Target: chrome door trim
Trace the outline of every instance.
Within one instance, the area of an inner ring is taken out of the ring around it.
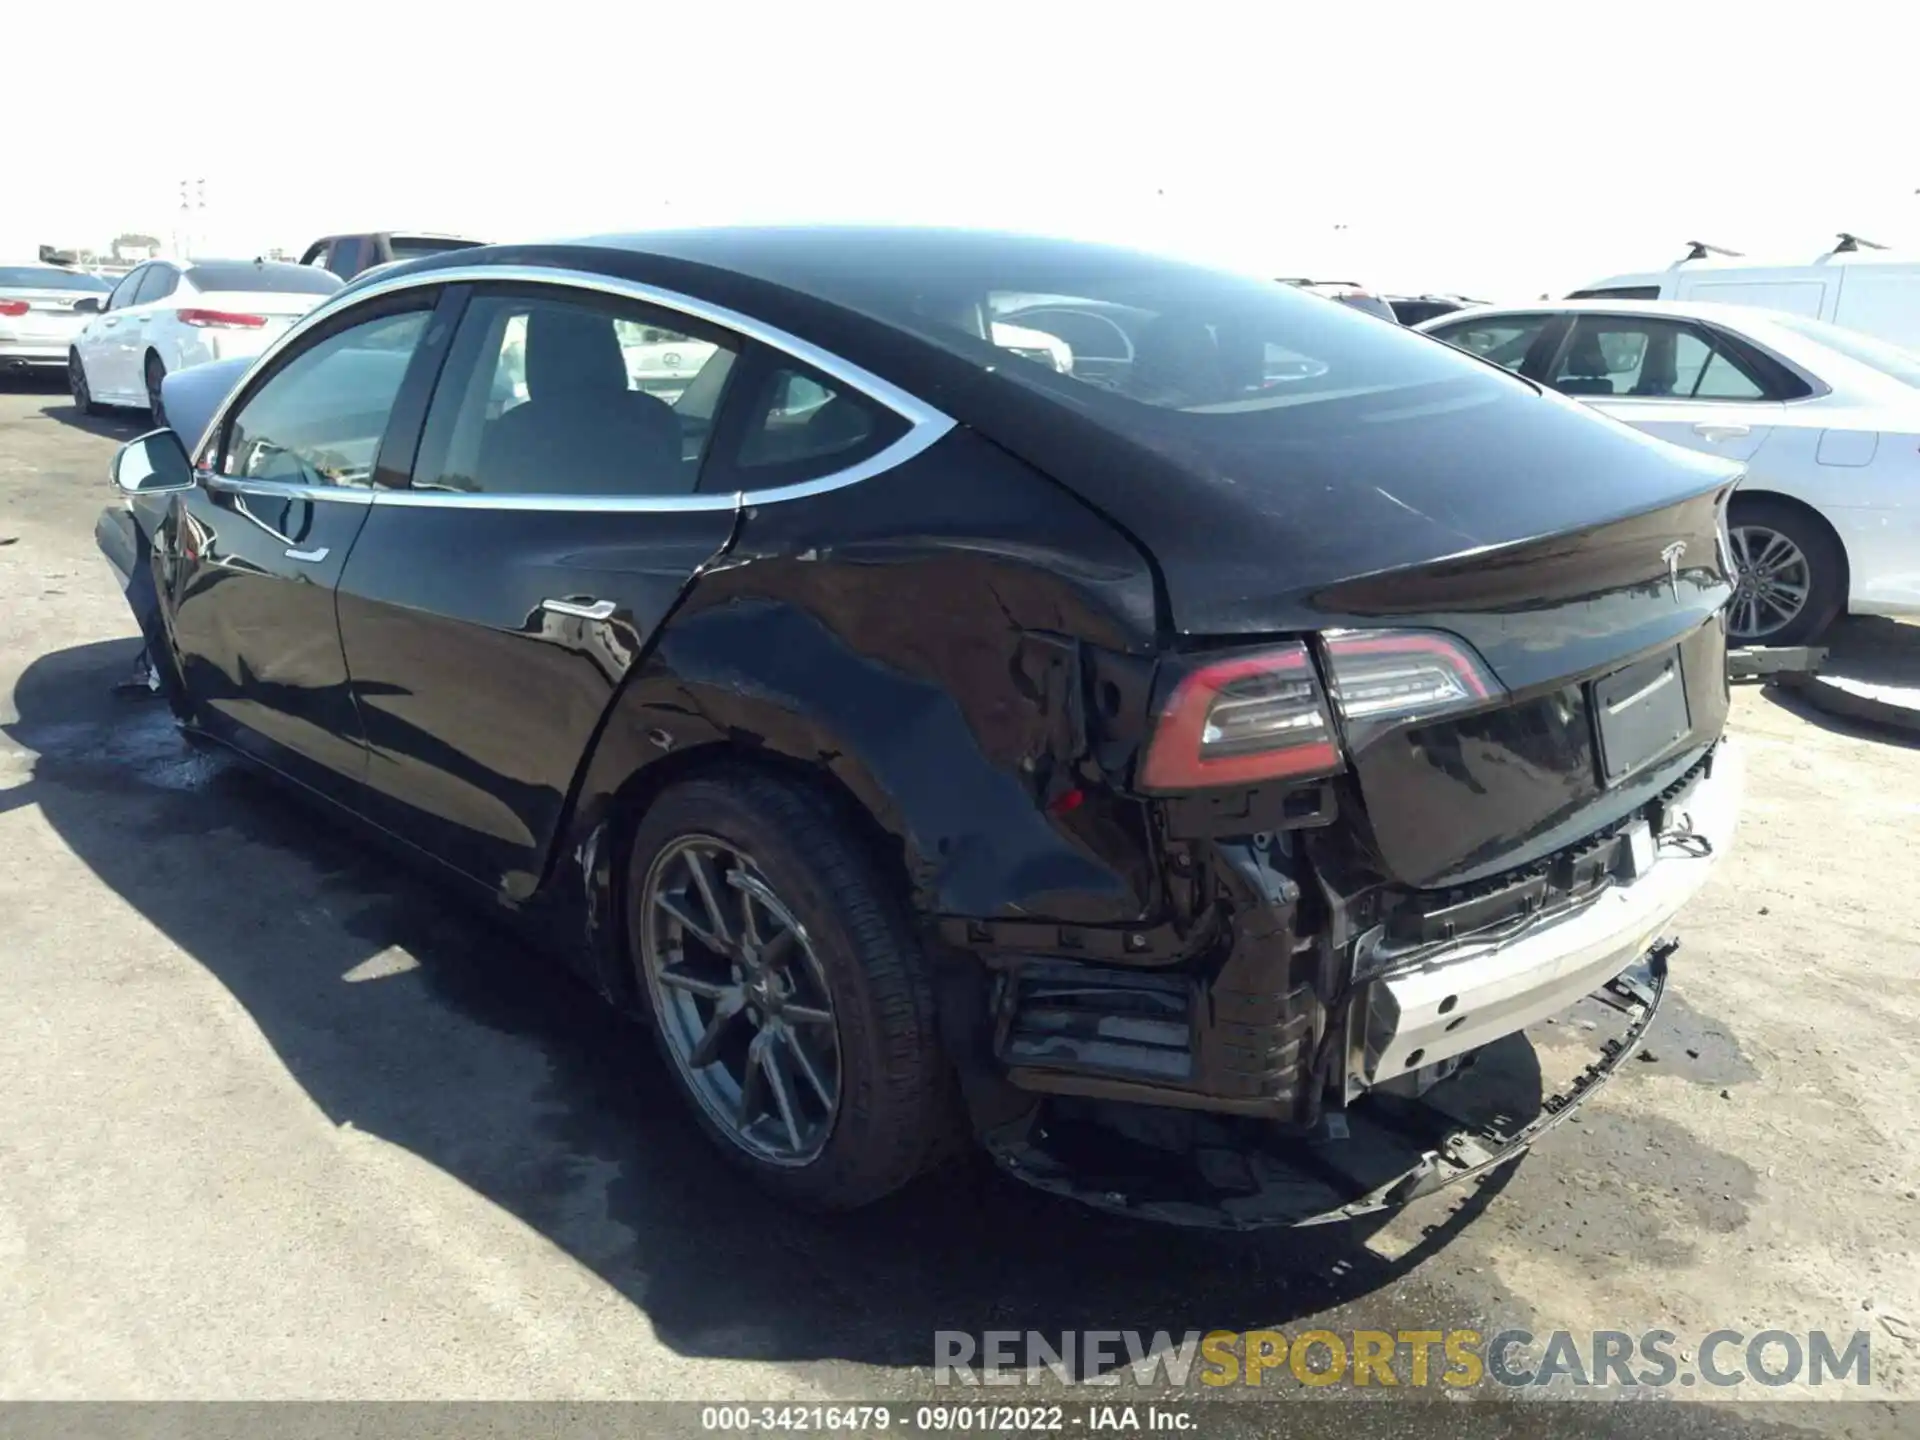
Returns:
[[[429,490],[328,491],[323,487],[291,486],[297,492],[326,498],[420,507],[460,506],[489,509],[588,512],[681,512],[718,511],[801,498],[861,482],[916,457],[956,427],[950,417],[879,376],[816,345],[729,308],[655,286],[599,273],[535,265],[461,265],[380,279],[342,291],[303,316],[264,350],[212,417],[204,434],[202,448],[219,437],[235,397],[244,392],[251,378],[312,329],[370,301],[410,290],[465,283],[508,282],[588,291],[629,299],[704,322],[759,342],[829,376],[908,421],[909,430],[884,450],[846,469],[800,483],[742,492],[637,497],[527,494],[500,495]]]
[[[375,491],[364,488],[311,485],[302,483],[251,479],[225,476],[210,470],[201,469],[196,471],[197,480],[208,490],[244,495],[366,505],[372,503]]]
[[[738,509],[739,497],[733,492],[660,496],[569,495],[559,494],[500,494],[429,489],[419,490],[382,489],[374,501],[382,508],[393,506],[412,508],[460,508],[567,513],[653,512],[658,513],[725,512]]]

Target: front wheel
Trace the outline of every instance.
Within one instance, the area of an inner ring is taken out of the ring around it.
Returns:
[[[823,792],[753,770],[738,769],[686,781],[665,791],[648,809],[635,831],[629,863],[627,931],[632,958],[662,1053],[700,1123],[729,1159],[769,1189],[810,1207],[844,1211],[874,1201],[910,1181],[945,1148],[953,1115],[946,1062],[937,1038],[926,959],[893,888]]]
[[[1807,510],[1771,497],[1734,497],[1727,523],[1735,571],[1735,592],[1728,611],[1730,640],[1742,645],[1802,646],[1818,639],[1840,612],[1846,600],[1844,552],[1831,531]]]

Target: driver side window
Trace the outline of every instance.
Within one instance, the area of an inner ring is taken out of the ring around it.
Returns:
[[[429,308],[382,315],[328,336],[280,366],[236,411],[229,424],[217,471],[228,478],[326,486],[368,488],[391,410],[413,354],[428,324]]]
[[[131,271],[121,279],[109,296],[104,309],[109,311],[122,309],[133,303],[135,293],[144,280],[149,267],[142,266]]]

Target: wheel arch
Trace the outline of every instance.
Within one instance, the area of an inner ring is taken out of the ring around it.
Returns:
[[[680,618],[617,695],[581,765],[541,889],[548,900],[583,912],[589,962],[600,988],[620,1000],[627,980],[619,896],[627,860],[624,847],[640,817],[667,786],[717,765],[750,765],[809,784],[840,809],[916,917],[1047,918],[1088,925],[1136,923],[1151,901],[1130,847],[1088,843],[1085,814],[1055,815],[1043,804],[1044,769],[982,741],[952,694],[936,683],[855,653],[821,620],[795,605],[725,605]]]
[[[1745,502],[1760,501],[1788,508],[1817,526],[1831,539],[1840,558],[1842,614],[1850,608],[1851,586],[1851,559],[1844,539],[1828,517],[1814,505],[1796,495],[1768,487],[1765,482],[1748,481],[1738,486],[1729,504],[1728,512],[1729,524]]]

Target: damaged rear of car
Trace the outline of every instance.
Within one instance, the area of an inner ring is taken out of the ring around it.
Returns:
[[[1514,1154],[1608,1074],[1646,1026],[1664,983],[1668,925],[1730,842],[1741,780],[1727,742],[1722,517],[1734,475],[1412,336],[1233,277],[1091,249],[997,253],[985,246],[962,259],[861,267],[833,254],[770,268],[773,277],[920,337],[966,369],[912,375],[962,422],[1070,492],[1129,538],[1150,561],[1157,609],[1151,658],[1086,633],[1060,635],[1068,709],[1035,796],[1051,820],[1134,879],[1134,914],[1096,895],[1012,896],[999,912],[934,917],[947,954],[967,957],[942,991],[945,1029],[986,1144],[1007,1167],[1035,1183],[1126,1212],[1233,1227],[1333,1218],[1400,1201]],[[1524,1118],[1463,1119],[1444,1084],[1484,1047],[1591,995],[1620,1013],[1622,1029],[1590,1068]],[[988,338],[999,319],[1057,336],[1074,357],[1064,370],[1012,360]]]

